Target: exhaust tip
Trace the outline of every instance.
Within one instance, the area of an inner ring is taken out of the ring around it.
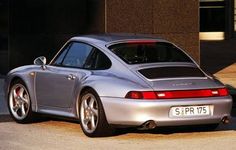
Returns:
[[[223,124],[227,124],[231,121],[229,121],[229,117],[226,116],[222,118],[222,122]]]
[[[155,121],[151,120],[150,120],[146,122],[141,126],[141,128],[139,129],[144,130],[148,129],[152,129],[156,128],[157,125]]]

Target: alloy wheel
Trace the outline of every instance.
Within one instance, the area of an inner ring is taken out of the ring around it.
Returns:
[[[18,120],[22,120],[27,117],[28,113],[29,113],[30,105],[30,100],[28,92],[25,87],[21,84],[15,84],[11,89],[9,97],[9,107],[12,114],[14,118]]]
[[[94,95],[90,94],[92,93],[88,93],[84,95],[81,100],[80,111],[81,116],[81,121],[83,128],[87,131],[85,132],[91,133],[95,131],[97,127],[99,114],[98,113],[98,104],[97,100]]]

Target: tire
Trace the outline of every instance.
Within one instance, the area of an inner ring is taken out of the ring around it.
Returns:
[[[85,135],[86,135],[89,137],[100,137],[109,136],[113,134],[113,130],[109,124],[108,123],[106,119],[105,113],[100,99],[98,95],[94,90],[90,89],[89,89],[82,93],[81,97],[80,95],[79,106],[79,111],[80,125]]]
[[[10,89],[10,91],[8,95],[8,106],[11,117],[17,122],[20,123],[28,123],[32,121],[33,119],[33,114],[31,106],[31,101],[30,96],[28,90],[26,86],[22,80],[16,80],[11,84]]]

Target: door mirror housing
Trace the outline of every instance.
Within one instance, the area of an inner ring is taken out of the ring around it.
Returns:
[[[42,56],[39,57],[34,60],[34,64],[37,65],[43,66],[41,67],[44,69],[46,69],[46,57]]]

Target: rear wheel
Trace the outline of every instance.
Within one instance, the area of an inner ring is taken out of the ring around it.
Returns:
[[[10,91],[8,98],[8,105],[10,113],[14,120],[19,123],[26,123],[32,121],[33,115],[33,113],[31,107],[31,103],[30,96],[27,89],[25,85],[21,80],[16,80],[18,81],[14,81],[11,86]]]
[[[87,136],[92,137],[104,136],[108,136],[112,134],[112,129],[107,122],[103,107],[99,97],[96,93],[96,92],[90,89],[82,93],[80,100],[79,109],[80,124],[83,131]]]

